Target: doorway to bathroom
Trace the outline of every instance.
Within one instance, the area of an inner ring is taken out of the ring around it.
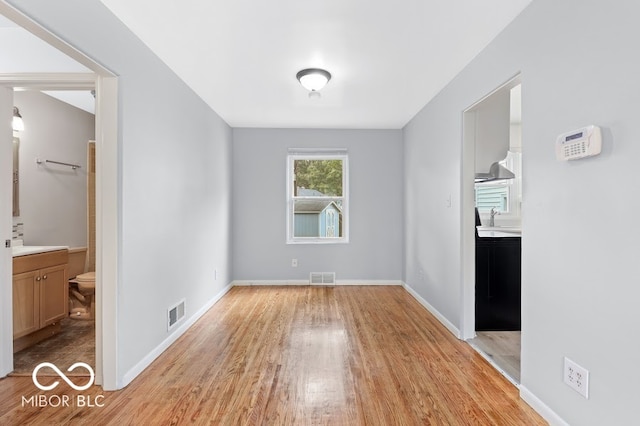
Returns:
[[[13,104],[20,110],[22,125],[12,133],[15,140],[20,141],[19,150],[14,151],[18,160],[14,175],[14,208],[12,245],[13,259],[13,375],[30,375],[38,364],[49,361],[64,371],[79,360],[95,368],[95,279],[78,284],[78,277],[95,275],[95,145],[95,76],[88,75],[85,84],[74,83],[61,90],[47,90],[45,85],[25,87],[13,92]],[[58,261],[61,266],[49,265],[57,254],[49,250],[57,247],[69,247]]]
[[[16,27],[27,31],[55,49],[86,67],[90,72],[62,73],[44,69],[40,72],[26,72],[0,70],[0,104],[2,116],[10,117],[14,90],[60,90],[95,89],[96,109],[95,119],[96,151],[96,291],[95,305],[96,309],[95,364],[95,383],[107,390],[117,389],[116,348],[116,317],[117,285],[118,209],[117,184],[118,158],[117,128],[118,80],[114,74],[70,46],[6,3],[0,1],[0,14],[16,23]],[[0,377],[10,374],[14,367],[12,317],[12,260],[10,243],[5,243],[5,251],[0,251],[0,305],[3,319],[0,325]],[[0,218],[2,239],[11,241],[11,210],[4,207],[10,205],[12,194],[9,178],[0,187]],[[5,135],[11,135],[10,119],[0,122],[0,139],[5,142]],[[1,170],[11,171],[10,150],[5,157],[4,150],[0,158]],[[39,58],[51,58],[26,49],[20,52],[19,58],[26,57],[32,53]],[[7,144],[3,143],[3,147],[10,146],[10,136]]]
[[[520,382],[521,302],[522,178],[521,98],[521,78],[517,75],[463,112],[463,207],[462,211],[463,257],[463,313],[462,332],[463,338],[509,379],[516,384]]]
[[[101,273],[95,278],[95,309],[97,313],[94,321],[82,324],[75,320],[63,320],[69,327],[62,327],[67,333],[59,342],[53,338],[43,347],[31,347],[31,353],[25,353],[25,358],[14,357],[11,341],[13,337],[11,315],[2,330],[3,370],[8,374],[15,370],[19,373],[21,368],[25,368],[32,373],[35,356],[47,357],[47,362],[52,362],[50,357],[55,356],[52,351],[56,348],[63,357],[73,353],[75,357],[82,356],[78,351],[80,347],[73,349],[73,345],[77,345],[84,338],[84,348],[90,350],[94,361],[96,377],[96,383],[103,384],[105,359],[113,359],[113,346],[105,347],[103,341],[104,317],[108,318],[113,322],[115,317],[111,313],[114,306],[112,302],[107,305],[108,311],[104,305],[104,288],[101,288]],[[43,91],[51,88],[71,90],[90,90],[96,86],[96,78],[94,74],[68,76],[43,74],[37,79],[33,79],[33,75],[23,81],[19,75],[4,79],[0,75],[0,85],[10,88],[9,94],[18,89],[25,91]],[[101,219],[106,204],[102,202],[102,212],[99,207],[105,192],[101,190],[100,181],[103,177],[96,166],[103,163],[99,149],[95,149],[95,156],[92,161],[87,157],[86,162],[90,169],[98,171],[95,175],[97,185],[93,195],[97,205],[94,216],[96,221],[93,226],[95,246],[94,253],[96,253],[95,270],[99,271],[104,264],[105,254],[101,237]],[[13,310],[12,303],[13,298],[11,290],[12,286],[12,278],[2,285],[4,294],[9,290],[7,298],[3,298],[3,308],[7,309],[10,315]],[[100,127],[104,135],[104,123],[98,115],[99,107],[96,114],[96,134],[100,140]],[[62,172],[41,171],[45,173],[49,173],[60,178],[59,173],[68,175],[75,172],[71,169],[64,171],[64,165],[51,164],[63,168]],[[107,98],[116,99],[117,87],[114,85],[108,89]],[[35,160],[25,162],[34,167],[40,167]],[[78,343],[64,344],[65,340],[69,343],[77,338]],[[88,225],[81,231],[88,233]],[[13,96],[10,96],[9,103],[13,104]],[[103,173],[111,168],[103,167]],[[11,262],[7,271],[11,274]],[[20,194],[25,197],[24,189]],[[106,146],[103,139],[102,147]],[[89,155],[86,150],[83,155]],[[84,214],[88,214],[86,207]],[[109,151],[103,148],[102,152]],[[86,167],[84,177],[86,177]],[[103,255],[99,255],[102,250]]]

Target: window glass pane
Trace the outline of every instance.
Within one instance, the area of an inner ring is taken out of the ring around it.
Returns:
[[[509,187],[505,185],[476,185],[475,193],[476,195],[476,206],[479,212],[489,212],[493,207],[499,212],[505,213],[508,212],[509,200]]]
[[[293,181],[294,196],[316,197],[329,196],[343,196],[343,167],[342,160],[336,159],[311,160],[305,159],[296,159],[294,162],[294,172]]]
[[[294,237],[325,238],[338,238],[343,236],[342,227],[342,215],[341,200],[334,200],[317,198],[315,199],[296,199],[294,202],[294,214],[293,225]]]

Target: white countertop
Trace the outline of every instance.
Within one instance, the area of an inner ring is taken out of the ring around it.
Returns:
[[[68,249],[68,246],[24,246],[21,240],[12,240],[12,257],[16,257],[34,254],[47,252]]]
[[[494,238],[515,237],[521,237],[521,228],[511,227],[492,227],[478,226],[477,228],[479,237],[482,238],[490,237]]]

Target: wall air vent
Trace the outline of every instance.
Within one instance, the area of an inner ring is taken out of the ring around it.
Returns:
[[[310,285],[335,285],[335,272],[312,272],[310,275]]]
[[[175,325],[181,321],[185,316],[185,301],[183,298],[179,303],[172,307],[168,308],[168,331],[175,327]]]

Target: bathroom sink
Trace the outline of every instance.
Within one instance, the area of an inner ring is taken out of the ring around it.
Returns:
[[[47,252],[68,249],[68,246],[29,246],[17,245],[12,247],[12,256],[15,257],[28,255]]]

